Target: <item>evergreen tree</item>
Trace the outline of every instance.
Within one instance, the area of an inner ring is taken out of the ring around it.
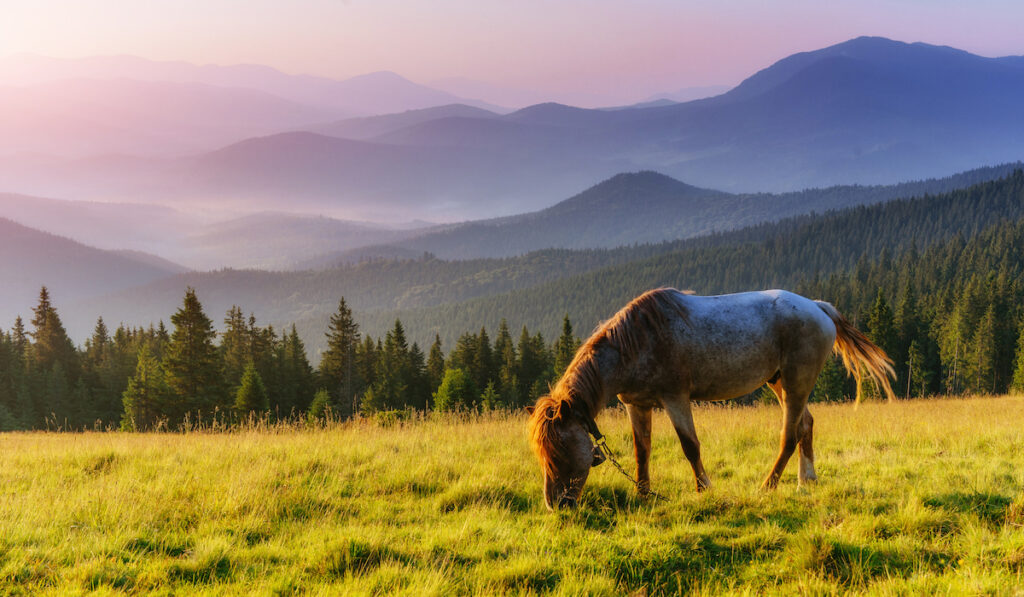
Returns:
[[[143,345],[139,351],[134,375],[129,381],[123,395],[124,416],[121,422],[122,428],[126,430],[143,431],[153,429],[166,415],[168,401],[171,400],[171,391],[165,380],[164,371],[147,346]]]
[[[330,418],[332,411],[330,394],[326,389],[321,388],[316,391],[310,404],[308,411],[308,418],[310,421],[325,420]]]
[[[563,319],[561,335],[555,343],[554,352],[554,374],[555,378],[561,377],[571,362],[581,343],[574,335],[573,329],[567,313]]]
[[[425,356],[415,341],[410,348],[408,354],[409,377],[408,386],[409,398],[408,405],[419,410],[427,410],[432,393],[434,389],[430,385],[426,369]]]
[[[174,329],[165,352],[164,367],[167,383],[173,395],[164,413],[172,425],[180,425],[186,414],[210,418],[217,409],[224,410],[228,405],[222,379],[223,367],[219,352],[213,343],[215,333],[212,322],[204,313],[193,288],[189,287],[186,291],[182,306],[171,318]]]
[[[442,345],[439,335],[435,333],[435,339],[429,350],[426,365],[426,369],[428,384],[432,394],[440,384],[444,374],[445,366],[445,359],[442,350]]]
[[[907,390],[907,396],[923,396],[927,395],[931,375],[931,371],[927,368],[927,362],[924,354],[917,339],[911,341],[908,351],[908,358],[907,363],[909,384]]]
[[[971,391],[984,394],[990,394],[995,392],[997,383],[996,374],[996,360],[997,356],[996,331],[997,326],[994,308],[990,305],[976,327],[970,348],[969,359],[966,369]]]
[[[468,372],[460,368],[450,368],[445,371],[443,379],[433,397],[434,408],[439,411],[452,411],[472,408],[477,398],[478,393]]]
[[[403,327],[397,319],[394,328],[387,333],[382,351],[379,356],[374,382],[364,396],[364,404],[360,410],[364,413],[370,413],[378,410],[401,408],[409,404],[409,390],[411,378],[411,365]]]
[[[60,363],[68,379],[77,381],[78,364],[77,359],[77,352],[51,302],[47,288],[43,286],[40,291],[38,304],[34,309],[34,316],[31,322],[35,330],[31,334],[33,341],[31,348],[33,369],[45,374],[56,364]]]
[[[484,387],[497,377],[497,372],[494,363],[494,353],[485,327],[481,327],[480,333],[476,336],[476,348],[471,367],[471,373],[473,376],[474,382],[478,388]]]
[[[492,380],[486,387],[480,397],[480,401],[481,407],[485,410],[495,410],[505,406],[502,402],[494,382]]]
[[[242,310],[236,305],[232,305],[223,321],[225,325],[224,330],[221,334],[220,351],[224,365],[223,374],[223,384],[233,394],[237,391],[243,374],[249,362],[253,360],[253,355],[250,350],[249,341],[249,331]]]
[[[1024,318],[1022,318],[1018,329],[1018,337],[1014,372],[1011,386],[1012,390],[1018,393],[1024,393]]]
[[[320,383],[331,393],[335,412],[339,414],[352,414],[350,406],[354,399],[359,384],[354,380],[358,370],[355,365],[356,349],[360,339],[358,327],[343,296],[339,302],[338,311],[331,316],[329,327],[326,335],[328,343],[326,352],[322,356],[319,368]]]
[[[879,288],[868,318],[868,336],[874,343],[888,353],[894,352],[897,347],[897,335],[894,316],[884,295],[883,289]]]
[[[812,396],[814,401],[845,401],[848,397],[845,370],[839,360],[835,356],[830,356],[817,380]]]
[[[500,322],[498,335],[495,342],[495,356],[498,367],[498,391],[502,403],[508,407],[520,406],[519,380],[517,376],[518,361],[516,351],[505,318]]]
[[[276,402],[271,402],[271,410],[287,416],[293,412],[306,412],[314,396],[314,386],[315,382],[312,368],[308,360],[303,342],[298,335],[296,327],[293,323],[289,334],[282,338],[280,343],[279,360],[278,368],[280,377],[281,389]]]
[[[255,412],[265,412],[269,410],[269,401],[265,387],[254,362],[250,360],[242,375],[241,382],[235,395],[234,407],[237,413],[244,415]]]
[[[376,374],[381,353],[384,351],[381,345],[370,337],[366,336],[361,344],[357,346],[356,357],[355,361],[358,381],[357,392],[350,404],[344,405],[343,412],[354,414],[361,411],[355,396],[362,396],[376,380]]]

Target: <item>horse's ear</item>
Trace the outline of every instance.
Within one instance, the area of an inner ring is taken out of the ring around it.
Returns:
[[[532,415],[534,412],[535,408],[533,405],[529,405],[524,407],[524,409],[528,415]]]

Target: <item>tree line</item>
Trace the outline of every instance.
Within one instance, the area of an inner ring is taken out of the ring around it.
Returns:
[[[231,424],[255,415],[274,419],[341,418],[400,410],[456,410],[517,408],[533,402],[568,364],[580,344],[566,316],[561,336],[553,344],[523,327],[516,341],[503,321],[492,343],[486,328],[462,335],[446,357],[438,336],[425,354],[415,341],[410,346],[400,319],[381,339],[361,334],[344,297],[326,330],[327,348],[315,370],[294,325],[281,335],[271,326],[262,327],[236,305],[225,314],[223,331],[218,334],[191,287],[186,290],[182,305],[170,318],[171,330],[162,323],[144,329],[121,326],[111,332],[101,317],[83,348],[74,347],[44,286],[28,328],[19,316],[9,331],[0,330],[0,430],[115,428],[130,430],[174,429],[217,422]]]

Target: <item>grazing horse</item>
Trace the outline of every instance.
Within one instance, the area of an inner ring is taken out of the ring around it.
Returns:
[[[783,413],[780,452],[762,487],[774,488],[795,449],[800,446],[799,481],[814,481],[813,419],[806,405],[817,378],[831,352],[840,355],[848,372],[856,375],[858,403],[861,395],[861,378],[866,372],[891,400],[895,399],[887,378],[893,375],[892,361],[830,305],[778,289],[717,296],[697,296],[672,289],[655,289],[637,297],[602,325],[584,342],[558,383],[534,405],[529,423],[531,443],[543,469],[545,504],[550,508],[576,505],[590,469],[605,459],[589,437],[598,434],[594,419],[614,394],[624,403],[632,426],[637,470],[637,487],[642,496],[650,491],[651,411],[656,406],[666,410],[694,472],[698,492],[711,487],[702,462],[690,402],[726,400],[747,394],[767,383],[778,397]]]

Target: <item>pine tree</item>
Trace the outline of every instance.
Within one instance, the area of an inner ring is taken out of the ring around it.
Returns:
[[[166,419],[167,403],[171,398],[171,391],[165,380],[164,371],[147,346],[143,345],[139,351],[134,376],[130,379],[122,397],[124,412],[121,427],[126,430],[143,431],[153,429],[161,419]]]
[[[288,335],[282,338],[278,359],[281,388],[278,401],[271,404],[271,409],[283,415],[287,415],[293,412],[306,412],[314,396],[314,375],[306,354],[305,347],[297,332],[296,326],[293,324]]]
[[[908,351],[908,358],[907,362],[909,385],[907,389],[907,396],[925,396],[930,382],[931,372],[927,367],[927,361],[918,341],[915,339],[911,341]]]
[[[845,370],[837,358],[830,356],[827,361],[818,379],[812,395],[813,401],[843,401],[847,399]]]
[[[492,380],[486,387],[480,397],[480,401],[481,407],[485,410],[494,410],[506,406],[501,402],[501,398],[497,390],[494,382]]]
[[[1022,318],[1018,330],[1018,336],[1015,365],[1011,387],[1016,393],[1024,393],[1024,318]]]
[[[997,347],[996,342],[996,321],[994,308],[990,305],[976,327],[970,348],[970,360],[966,363],[966,367],[971,390],[978,393],[990,394],[995,392],[997,383],[996,372]]]
[[[321,383],[331,394],[336,412],[340,414],[351,413],[351,404],[358,388],[355,377],[357,370],[355,364],[356,348],[360,339],[359,329],[343,296],[339,302],[338,312],[331,316],[329,327],[326,335],[328,343],[326,352],[322,356],[318,372]]]
[[[497,372],[494,363],[494,353],[485,327],[481,327],[480,333],[476,336],[477,341],[475,353],[473,359],[471,370],[476,386],[480,388],[484,387],[497,377]]]
[[[562,329],[562,334],[555,343],[554,352],[554,374],[556,378],[560,377],[568,367],[580,345],[580,341],[574,336],[573,329],[567,313],[563,318]]]
[[[446,370],[442,381],[433,397],[434,408],[439,411],[452,411],[472,408],[477,397],[478,393],[468,372],[460,368],[451,368]]]
[[[31,348],[33,369],[45,374],[57,363],[61,363],[68,380],[77,381],[78,371],[77,352],[51,302],[47,288],[43,286],[40,291],[38,304],[34,309],[34,316],[31,322],[35,330],[31,334],[33,341]]]
[[[409,388],[409,406],[419,410],[426,410],[428,406],[434,388],[430,387],[426,369],[425,356],[415,341],[410,348],[408,354],[409,378],[408,382]]]
[[[518,361],[515,346],[512,341],[506,321],[503,317],[500,324],[498,335],[495,342],[495,356],[498,367],[498,392],[504,405],[508,407],[520,406],[519,380],[517,376]]]
[[[236,392],[248,363],[253,360],[248,338],[249,332],[240,306],[232,305],[223,321],[225,325],[224,330],[221,334],[220,351],[224,363],[223,376],[224,385],[232,394]]]
[[[332,411],[330,394],[326,389],[320,388],[315,393],[309,407],[307,416],[309,421],[325,420],[330,418]]]
[[[265,412],[269,410],[269,401],[264,384],[254,362],[250,360],[243,373],[239,387],[235,395],[234,407],[236,412],[243,416],[255,412]]]
[[[426,365],[428,384],[432,394],[440,384],[444,374],[445,364],[445,359],[442,350],[442,345],[439,335],[435,333],[435,339],[429,350]]]
[[[167,383],[173,395],[165,413],[172,426],[180,425],[187,413],[191,416],[200,415],[208,419],[218,410],[225,409],[228,405],[222,381],[223,366],[218,349],[213,344],[215,333],[212,322],[204,313],[193,288],[189,287],[186,291],[182,306],[171,318],[174,329],[167,347],[163,364]]]

